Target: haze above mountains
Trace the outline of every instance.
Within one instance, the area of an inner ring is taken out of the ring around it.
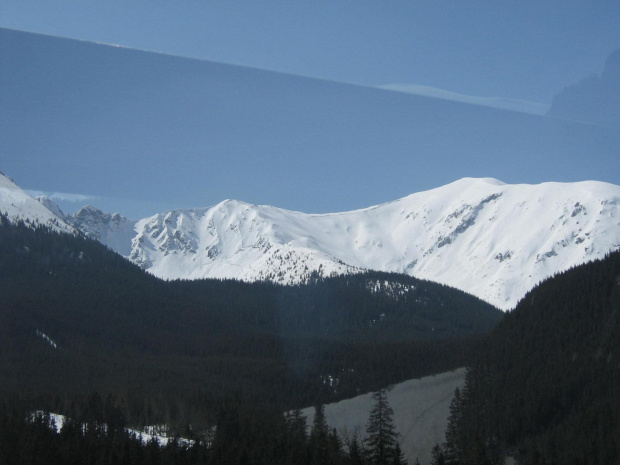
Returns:
[[[55,197],[68,212],[87,203],[137,219],[170,209],[211,206],[226,198],[308,212],[321,213],[359,209],[453,182],[464,177],[491,177],[510,183],[572,182],[592,179],[618,184],[617,148],[620,144],[620,129],[559,119],[448,100],[322,80],[60,38],[0,29],[2,71],[0,77],[3,169],[25,189]],[[80,202],[61,202],[78,197]]]

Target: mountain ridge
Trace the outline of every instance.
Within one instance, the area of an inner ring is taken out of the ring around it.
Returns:
[[[4,213],[11,221],[27,221],[34,226],[40,225],[50,227],[54,232],[69,233],[77,233],[72,227],[65,223],[64,219],[55,212],[51,211],[45,203],[45,201],[38,201],[34,199],[23,190],[9,177],[0,172],[0,213]],[[56,205],[57,212],[61,212]]]
[[[550,183],[539,185],[506,185],[497,180],[466,178],[443,187],[411,195],[398,200],[350,212],[306,215],[302,213],[229,201],[195,214],[187,211],[180,211],[139,221],[130,258],[158,276],[170,279],[188,277],[182,272],[176,275],[174,263],[193,268],[189,276],[194,278],[203,273],[220,277],[233,277],[245,280],[268,279],[290,284],[304,280],[300,268],[329,275],[365,269],[399,272],[447,284],[472,293],[503,309],[511,308],[529,288],[558,271],[597,257],[620,244],[616,223],[612,220],[606,231],[612,236],[605,244],[592,239],[599,229],[595,217],[587,213],[597,208],[595,197],[606,197],[600,191],[610,189],[616,193],[603,200],[598,213],[617,218],[619,193],[617,186],[587,182],[572,184]],[[530,191],[535,199],[520,198],[516,191]],[[511,197],[508,207],[499,207],[503,197]],[[202,260],[198,244],[206,246],[207,254]],[[485,233],[484,220],[488,221],[493,234]],[[516,277],[528,264],[528,276]],[[206,217],[206,229],[200,229],[201,220]],[[505,210],[521,209],[516,216]],[[568,194],[565,189],[577,189],[579,193]],[[244,264],[243,272],[235,271],[235,267]],[[542,199],[550,196],[555,199],[546,203]],[[510,241],[522,243],[512,248]],[[582,251],[574,249],[582,243]],[[231,267],[223,267],[227,259]],[[524,243],[520,236],[533,244]]]
[[[363,209],[336,213],[310,214],[227,199],[211,207],[173,210],[138,220],[97,212],[91,206],[64,218],[66,222],[116,251],[152,274],[163,279],[231,278],[247,281],[268,280],[284,284],[299,284],[315,273],[326,276],[372,270],[402,273],[452,286],[470,293],[504,310],[510,310],[534,285],[558,272],[597,258],[620,247],[620,186],[589,180],[577,183],[507,184],[492,178],[464,178],[447,185]]]

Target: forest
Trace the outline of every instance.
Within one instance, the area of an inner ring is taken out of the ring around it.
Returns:
[[[608,254],[605,259],[576,267],[542,283],[526,295],[515,309],[489,333],[468,368],[465,386],[454,394],[446,437],[447,442],[435,449],[435,464],[487,464],[503,463],[503,457],[509,455],[526,464],[620,464],[620,251]]]
[[[481,342],[481,336],[503,319],[503,313],[478,299],[452,288],[402,275],[372,272],[349,276],[311,277],[306,284],[295,286],[215,280],[162,282],[98,243],[80,236],[61,235],[24,223],[13,224],[0,215],[0,394],[5,404],[3,421],[13,421],[27,412],[41,411],[63,414],[74,421],[124,425],[139,428],[151,425],[165,425],[169,434],[195,439],[196,449],[206,441],[215,425],[223,436],[230,424],[237,441],[253,443],[252,436],[283,436],[282,412],[340,400],[408,379],[442,372],[468,364]],[[25,431],[45,435],[35,422],[19,426]],[[110,441],[108,432],[96,441]]]

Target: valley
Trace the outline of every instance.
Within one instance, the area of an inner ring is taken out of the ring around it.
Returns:
[[[0,7],[0,292],[0,464],[92,465],[493,465],[620,464],[620,167],[620,54],[615,12],[603,4],[576,10],[541,4],[533,11],[512,5],[396,3],[383,6],[352,2],[315,6],[196,2],[174,34],[164,24],[191,5],[179,5],[158,18],[164,3],[104,5],[140,15],[136,24],[127,15],[114,21],[118,42],[63,37],[51,22],[45,33],[4,26],[5,14],[25,4],[48,27],[48,18],[72,9],[25,2]],[[315,46],[320,70],[312,76],[249,64],[266,53],[298,65],[311,64]],[[124,42],[158,17],[151,50]],[[185,34],[196,34],[194,54],[172,53],[168,39],[183,41]],[[343,81],[340,73],[358,59],[360,81]],[[101,10],[88,29],[95,35],[108,14]],[[251,60],[234,62],[235,49],[248,46]],[[272,24],[274,42],[264,42],[264,24]],[[601,72],[570,83],[584,69]],[[200,55],[222,44],[224,54]],[[442,60],[428,61],[443,45]],[[86,11],[99,3],[79,4]]]

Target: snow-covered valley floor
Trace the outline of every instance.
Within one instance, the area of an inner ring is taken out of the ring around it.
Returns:
[[[433,446],[438,443],[443,443],[449,409],[455,389],[464,384],[465,368],[419,379],[409,380],[393,386],[387,393],[388,401],[394,412],[394,424],[400,435],[400,446],[409,464],[415,463],[416,457],[423,463],[429,463]],[[350,434],[357,432],[364,438],[369,414],[373,406],[372,392],[325,406],[325,415],[330,428],[336,428],[341,437],[346,430]],[[314,407],[303,409],[303,413],[307,418],[307,422],[310,426],[314,417]]]

